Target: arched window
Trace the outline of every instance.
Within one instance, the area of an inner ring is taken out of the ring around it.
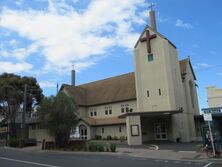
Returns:
[[[87,127],[84,125],[80,125],[79,128],[80,135],[80,139],[87,140]]]

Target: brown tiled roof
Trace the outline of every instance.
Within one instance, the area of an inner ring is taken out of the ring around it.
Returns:
[[[124,101],[131,100],[135,100],[136,98],[135,78],[134,73],[130,73],[122,75],[116,77],[112,77],[107,79],[101,80],[94,82],[73,87],[74,86],[64,86],[63,91],[64,91],[69,95],[74,98],[74,99],[78,105],[89,106],[108,103]]]
[[[88,117],[83,118],[79,119],[81,120],[87,124],[93,126],[109,125],[115,125],[122,124],[126,124],[126,120],[122,118],[115,117],[107,118],[98,118],[96,119]]]
[[[68,94],[69,96],[73,97],[76,103],[81,106],[91,106],[95,105],[112,103],[130,100],[135,100],[136,98],[135,77],[135,75],[133,71],[132,73],[130,73],[114,77],[85,84],[76,86],[64,85],[62,86],[61,90],[62,90]],[[190,62],[188,57],[187,59],[181,60],[180,63],[181,75],[186,75],[187,63]]]

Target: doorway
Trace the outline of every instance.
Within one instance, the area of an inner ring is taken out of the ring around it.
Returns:
[[[87,140],[87,127],[84,125],[80,125],[79,127],[80,135],[80,139]]]
[[[166,124],[164,123],[155,123],[154,125],[155,139],[156,140],[167,140],[168,139],[167,136]]]

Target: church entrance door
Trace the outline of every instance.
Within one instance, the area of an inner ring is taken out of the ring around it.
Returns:
[[[80,134],[80,139],[87,140],[87,127],[85,125],[81,125],[79,126]]]
[[[155,138],[157,140],[167,140],[167,136],[166,125],[165,123],[156,123],[154,124]]]

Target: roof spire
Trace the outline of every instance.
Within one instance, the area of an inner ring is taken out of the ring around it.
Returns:
[[[152,2],[149,6],[149,8],[152,12],[153,11],[153,7],[156,5],[153,3]]]
[[[156,23],[156,19],[155,12],[153,9],[154,5],[155,6],[152,2],[149,7],[150,9],[149,13],[150,23],[150,27],[155,31],[157,31]]]

